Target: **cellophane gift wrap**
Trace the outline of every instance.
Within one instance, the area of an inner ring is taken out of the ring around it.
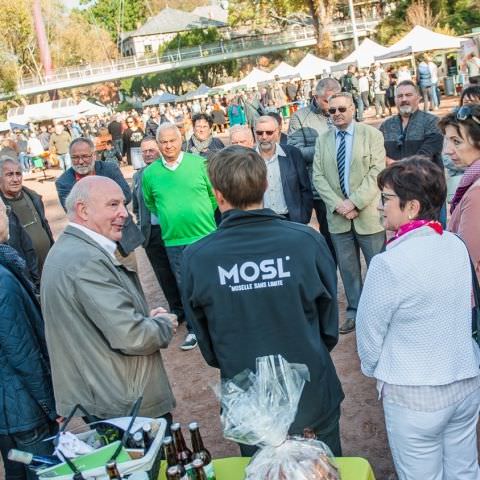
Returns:
[[[289,437],[288,431],[295,418],[299,402],[305,382],[310,380],[308,368],[302,364],[290,364],[281,355],[271,355],[256,359],[256,374],[247,369],[230,380],[223,381],[221,389],[222,419],[225,438],[241,443],[260,447],[246,469],[246,480],[336,480],[340,477],[331,452],[327,445],[314,439],[297,436]]]

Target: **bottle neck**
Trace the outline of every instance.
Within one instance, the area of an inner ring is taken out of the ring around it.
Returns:
[[[171,443],[165,446],[165,456],[168,466],[173,466],[177,464],[176,452],[173,443]]]
[[[205,450],[202,439],[200,433],[198,429],[194,430],[192,430],[191,433],[192,447],[194,452],[197,453],[202,451]]]
[[[175,445],[177,450],[177,453],[183,451],[187,450],[186,444],[182,433],[181,430],[178,430],[174,432]]]

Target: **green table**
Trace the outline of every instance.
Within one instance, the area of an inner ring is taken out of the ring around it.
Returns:
[[[335,459],[339,467],[342,480],[375,480],[375,476],[371,467],[367,460],[357,457],[343,457]],[[214,463],[217,480],[243,480],[245,468],[251,459],[243,457],[229,457],[231,458],[215,459]],[[165,462],[162,462],[162,466],[159,478],[159,480],[163,480],[166,478],[165,473]]]

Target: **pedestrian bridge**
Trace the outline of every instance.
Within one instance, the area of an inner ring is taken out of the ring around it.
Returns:
[[[27,96],[58,89],[65,89],[126,78],[221,62],[243,57],[263,55],[277,51],[306,47],[315,45],[316,40],[313,27],[291,27],[283,32],[226,40],[216,43],[190,48],[166,51],[163,55],[152,55],[141,58],[125,57],[103,64],[81,65],[74,67],[60,68],[48,77],[43,76],[25,77],[20,80],[17,86],[17,94]],[[352,25],[348,23],[332,24],[330,31],[333,41],[349,40],[353,35]],[[364,37],[372,33],[380,19],[357,22],[357,33],[359,37]]]

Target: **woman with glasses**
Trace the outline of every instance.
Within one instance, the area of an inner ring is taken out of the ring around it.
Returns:
[[[48,354],[45,341],[43,321],[39,304],[36,298],[33,286],[25,275],[25,263],[16,250],[7,244],[9,233],[9,224],[6,206],[0,198],[0,391],[0,451],[5,471],[5,480],[33,480],[38,477],[33,471],[27,470],[23,464],[8,460],[9,449],[16,449],[39,455],[52,455],[54,446],[45,440],[55,434],[57,430],[55,403],[50,373]]]
[[[123,157],[126,156],[128,165],[132,165],[136,169],[141,168],[144,164],[142,158],[140,146],[144,136],[144,131],[140,126],[138,117],[128,116],[126,120],[127,129],[123,132]]]
[[[412,157],[393,164],[380,173],[377,182],[381,192],[382,203],[379,207],[385,228],[393,232],[393,236],[387,244],[386,251],[375,256],[370,263],[357,312],[357,342],[362,371],[367,376],[376,378],[379,395],[382,399],[389,443],[399,480],[478,480],[480,476],[478,461],[476,428],[480,406],[480,352],[472,337],[472,312],[471,305],[472,277],[468,252],[464,244],[457,236],[443,230],[438,218],[446,195],[446,186],[443,171],[430,161],[421,157]]]
[[[441,119],[440,126],[445,136],[444,153],[449,156],[455,165],[466,169],[452,199],[450,206],[451,217],[448,226],[448,230],[457,234],[465,241],[474,264],[477,275],[480,279],[480,148],[480,105],[471,104],[463,106]]]

